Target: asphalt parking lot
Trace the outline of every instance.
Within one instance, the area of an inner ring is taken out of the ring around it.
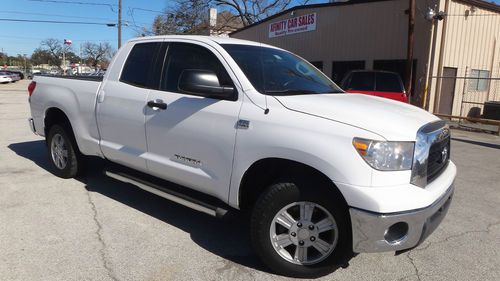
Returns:
[[[24,80],[14,84],[0,84],[0,280],[285,280],[286,278],[270,274],[250,249],[246,226],[237,216],[219,220],[175,204],[134,187],[106,177],[100,172],[101,161],[93,161],[91,169],[84,178],[65,180],[51,175],[43,138],[32,134],[27,123],[29,112],[26,89],[29,82]],[[446,219],[428,240],[412,251],[396,256],[392,253],[362,254],[353,258],[347,267],[321,279],[331,280],[500,280],[500,137],[491,135],[453,130],[452,135],[452,159],[458,166],[455,197]]]

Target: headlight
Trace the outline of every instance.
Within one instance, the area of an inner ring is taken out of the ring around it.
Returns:
[[[377,170],[388,171],[411,170],[412,166],[414,149],[414,142],[392,142],[371,140],[358,138],[353,138],[353,144],[355,148],[364,160],[372,167]]]

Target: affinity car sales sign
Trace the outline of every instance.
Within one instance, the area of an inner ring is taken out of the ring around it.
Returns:
[[[269,24],[269,38],[283,36],[298,33],[316,30],[316,26],[317,18],[316,13],[313,13],[304,15],[276,22]]]

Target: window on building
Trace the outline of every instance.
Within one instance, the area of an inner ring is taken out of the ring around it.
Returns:
[[[135,86],[144,87],[148,87],[148,82],[151,77],[152,67],[156,57],[158,49],[161,43],[157,42],[151,43],[144,43],[136,44],[132,49],[127,59],[123,68],[120,80],[125,83],[131,84]]]
[[[323,73],[323,62],[321,61],[311,61],[310,63],[318,69],[322,71]]]
[[[489,83],[490,73],[490,71],[484,70],[472,69],[468,79],[468,90],[471,91],[478,91],[480,92],[487,91]]]
[[[365,61],[333,61],[332,64],[332,74],[331,78],[335,83],[340,84],[345,77],[350,71],[355,70],[361,70],[365,69]]]

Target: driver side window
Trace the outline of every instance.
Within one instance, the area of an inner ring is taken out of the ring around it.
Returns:
[[[232,80],[219,60],[212,52],[205,48],[198,45],[187,43],[170,43],[168,50],[168,55],[166,60],[162,79],[160,89],[166,91],[180,93],[182,92],[178,88],[179,79],[183,71],[189,69],[206,70],[214,72],[216,74],[221,86],[233,86]]]

